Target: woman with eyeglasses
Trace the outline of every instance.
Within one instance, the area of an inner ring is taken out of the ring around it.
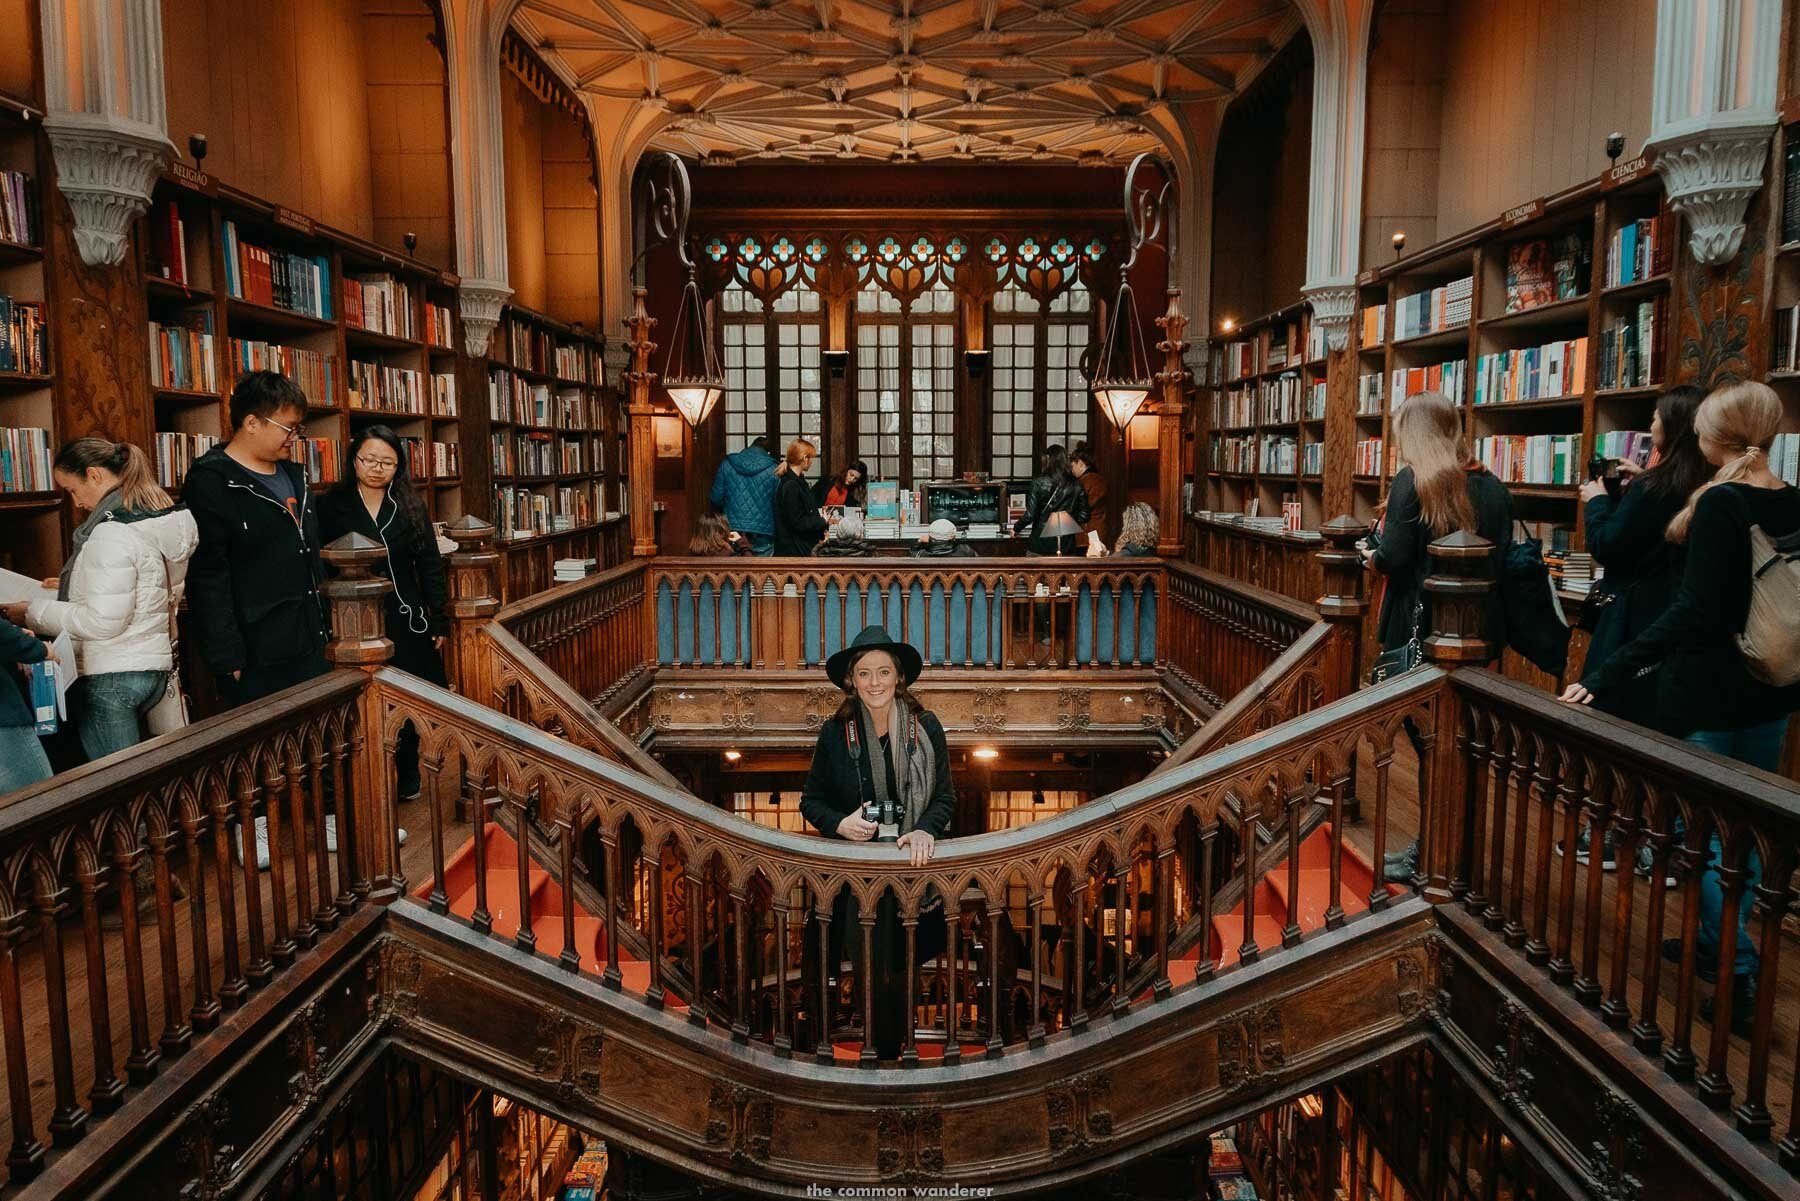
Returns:
[[[351,474],[334,485],[319,502],[321,531],[326,544],[352,531],[384,545],[388,554],[387,565],[376,569],[395,585],[386,598],[386,635],[395,644],[391,664],[439,686],[449,687],[441,652],[449,632],[446,573],[433,526],[411,480],[403,440],[386,425],[372,425],[355,434],[349,446]],[[398,736],[395,755],[400,800],[412,800],[420,791],[417,733],[409,722]]]

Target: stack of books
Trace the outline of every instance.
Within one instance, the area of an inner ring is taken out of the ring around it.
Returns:
[[[1562,556],[1560,579],[1560,585],[1565,591],[1584,595],[1590,591],[1596,579],[1594,561],[1591,554],[1584,552],[1569,552]]]
[[[597,568],[597,560],[593,558],[566,558],[556,560],[553,566],[553,577],[556,582],[568,582],[583,579],[592,573]]]

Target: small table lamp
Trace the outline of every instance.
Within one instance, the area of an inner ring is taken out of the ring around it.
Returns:
[[[1057,540],[1057,555],[1061,556],[1061,539],[1081,533],[1081,525],[1066,511],[1059,511],[1052,514],[1045,523],[1040,536]]]

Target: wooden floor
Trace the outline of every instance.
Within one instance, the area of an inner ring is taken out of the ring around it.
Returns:
[[[1775,1137],[1780,1138],[1787,1128],[1796,1053],[1796,1030],[1800,1025],[1800,949],[1792,935],[1784,935],[1768,1102],[1775,1115]],[[35,938],[19,955],[20,983],[25,1002],[34,1123],[39,1139],[49,1145],[48,1122],[54,1103],[42,957]],[[68,976],[69,1023],[75,1034],[75,1080],[83,1105],[92,1080],[84,942],[79,920],[63,922],[61,935]],[[1388,850],[1401,849],[1417,828],[1416,765],[1404,740],[1396,755],[1390,777]],[[1641,996],[1641,966],[1649,883],[1626,871],[1606,875],[1602,913],[1611,919],[1615,889],[1626,885],[1638,889],[1633,911],[1632,983],[1628,996],[1635,1010]],[[403,807],[401,820],[413,833],[401,856],[408,878],[415,888],[431,874],[427,815],[420,802]],[[158,933],[152,918],[142,932],[152,1036],[162,1029]],[[1347,840],[1367,856],[1373,853],[1373,771],[1362,771],[1362,819],[1347,826]],[[115,1063],[122,1066],[129,1051],[129,1018],[123,985],[108,990]],[[222,979],[222,950],[217,929],[218,881],[209,861],[206,882],[213,929],[212,964],[215,989]],[[184,980],[192,973],[192,953],[187,904],[177,903],[174,937]],[[1657,1015],[1668,1043],[1674,1020],[1673,967],[1663,973],[1664,991]],[[1747,1071],[1744,1040],[1732,1039],[1730,1076],[1740,1087]],[[114,980],[123,954],[121,933],[111,929],[103,937]],[[1693,1041],[1703,1063],[1710,1029],[1695,1015]],[[1666,930],[1677,932],[1681,900],[1678,892],[1670,894]],[[450,826],[445,833],[448,851],[468,838],[468,826]],[[1600,980],[1609,979],[1611,941],[1603,932]],[[1528,832],[1528,852],[1549,835],[1534,822]],[[0,1112],[0,1134],[10,1147],[12,1114]],[[231,881],[242,903],[242,877],[234,861]],[[265,897],[265,926],[273,930],[272,898]],[[1578,923],[1572,934],[1578,966],[1582,932]],[[1560,861],[1553,860],[1553,894],[1560,881]],[[1577,872],[1577,889],[1585,892],[1585,866]],[[183,1005],[191,1003],[191,993],[184,988]],[[185,878],[192,869],[184,866],[178,873]]]

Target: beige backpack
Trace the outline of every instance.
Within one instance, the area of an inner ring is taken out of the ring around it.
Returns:
[[[1762,681],[1780,687],[1800,682],[1800,531],[1773,540],[1759,525],[1749,528],[1752,583],[1748,613],[1743,633],[1737,636],[1737,645],[1751,674]]]

